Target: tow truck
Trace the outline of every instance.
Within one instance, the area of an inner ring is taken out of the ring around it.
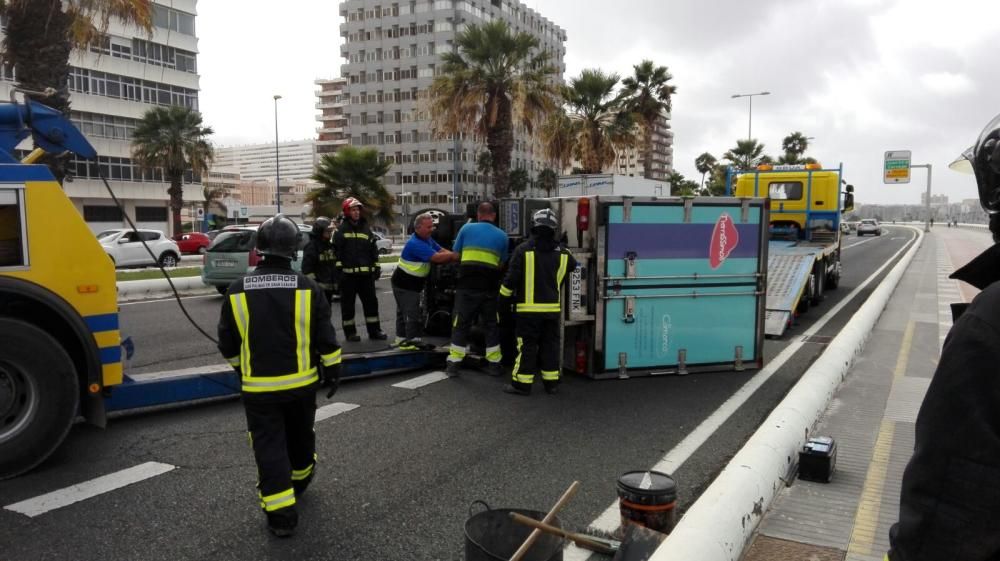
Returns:
[[[770,216],[767,270],[768,274],[765,331],[768,336],[781,337],[797,316],[823,299],[826,290],[837,288],[842,274],[841,243],[843,214],[853,210],[854,188],[843,179],[843,165],[825,170],[819,162],[799,165],[760,165],[754,170],[743,173],[727,173],[727,192],[735,185],[735,196],[740,197],[767,197],[770,201]]]
[[[123,369],[123,356],[130,352],[120,333],[115,270],[96,239],[47,166],[35,164],[45,154],[72,153],[84,160],[97,159],[96,150],[62,113],[30,99],[18,104],[13,98],[10,103],[0,103],[0,480],[15,476],[36,467],[59,446],[78,417],[103,428],[110,412],[240,395],[239,377],[229,367],[209,367],[159,375],[129,375]],[[342,378],[354,378],[443,364],[444,353],[435,351],[384,352],[344,354]],[[21,160],[16,157],[16,146],[31,136],[37,148]]]

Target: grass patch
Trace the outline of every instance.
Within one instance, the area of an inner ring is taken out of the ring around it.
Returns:
[[[384,255],[379,257],[379,263],[397,263],[399,259],[399,256],[388,255]]]
[[[148,269],[150,270],[128,271],[120,271],[116,272],[116,280],[121,281],[146,280],[153,279],[163,279],[163,273],[157,269]],[[200,276],[202,267],[184,267],[167,271],[171,278],[178,278]]]

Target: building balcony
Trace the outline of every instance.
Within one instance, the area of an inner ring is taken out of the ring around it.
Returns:
[[[316,130],[317,133],[322,134],[330,134],[343,133],[345,130],[345,128],[341,126],[342,127],[318,127]]]
[[[345,146],[349,144],[350,140],[346,138],[341,139],[325,140],[317,140],[316,143],[317,146]]]

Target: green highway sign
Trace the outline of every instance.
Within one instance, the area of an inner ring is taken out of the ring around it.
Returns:
[[[910,183],[911,151],[905,151],[886,151],[884,159],[884,183],[888,184],[893,183]]]

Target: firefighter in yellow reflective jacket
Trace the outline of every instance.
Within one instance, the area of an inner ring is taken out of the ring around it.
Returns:
[[[541,209],[534,214],[532,220],[531,238],[518,246],[511,259],[509,268],[500,288],[500,298],[514,297],[516,317],[515,330],[518,352],[513,371],[511,384],[503,388],[505,392],[520,395],[529,395],[535,376],[540,372],[546,393],[555,394],[560,378],[560,334],[561,288],[569,272],[576,268],[577,262],[555,239],[559,225],[555,213],[549,209]]]
[[[280,214],[262,223],[258,231],[257,249],[264,257],[254,272],[230,285],[222,309],[218,330],[220,351],[240,375],[249,434],[258,470],[258,489],[261,506],[265,512],[270,532],[280,537],[291,536],[297,523],[296,498],[303,493],[314,475],[316,457],[313,427],[316,407],[315,394],[318,383],[335,386],[339,377],[341,353],[330,319],[330,306],[321,289],[315,282],[292,270],[291,261],[296,258],[299,230],[294,222]]]

